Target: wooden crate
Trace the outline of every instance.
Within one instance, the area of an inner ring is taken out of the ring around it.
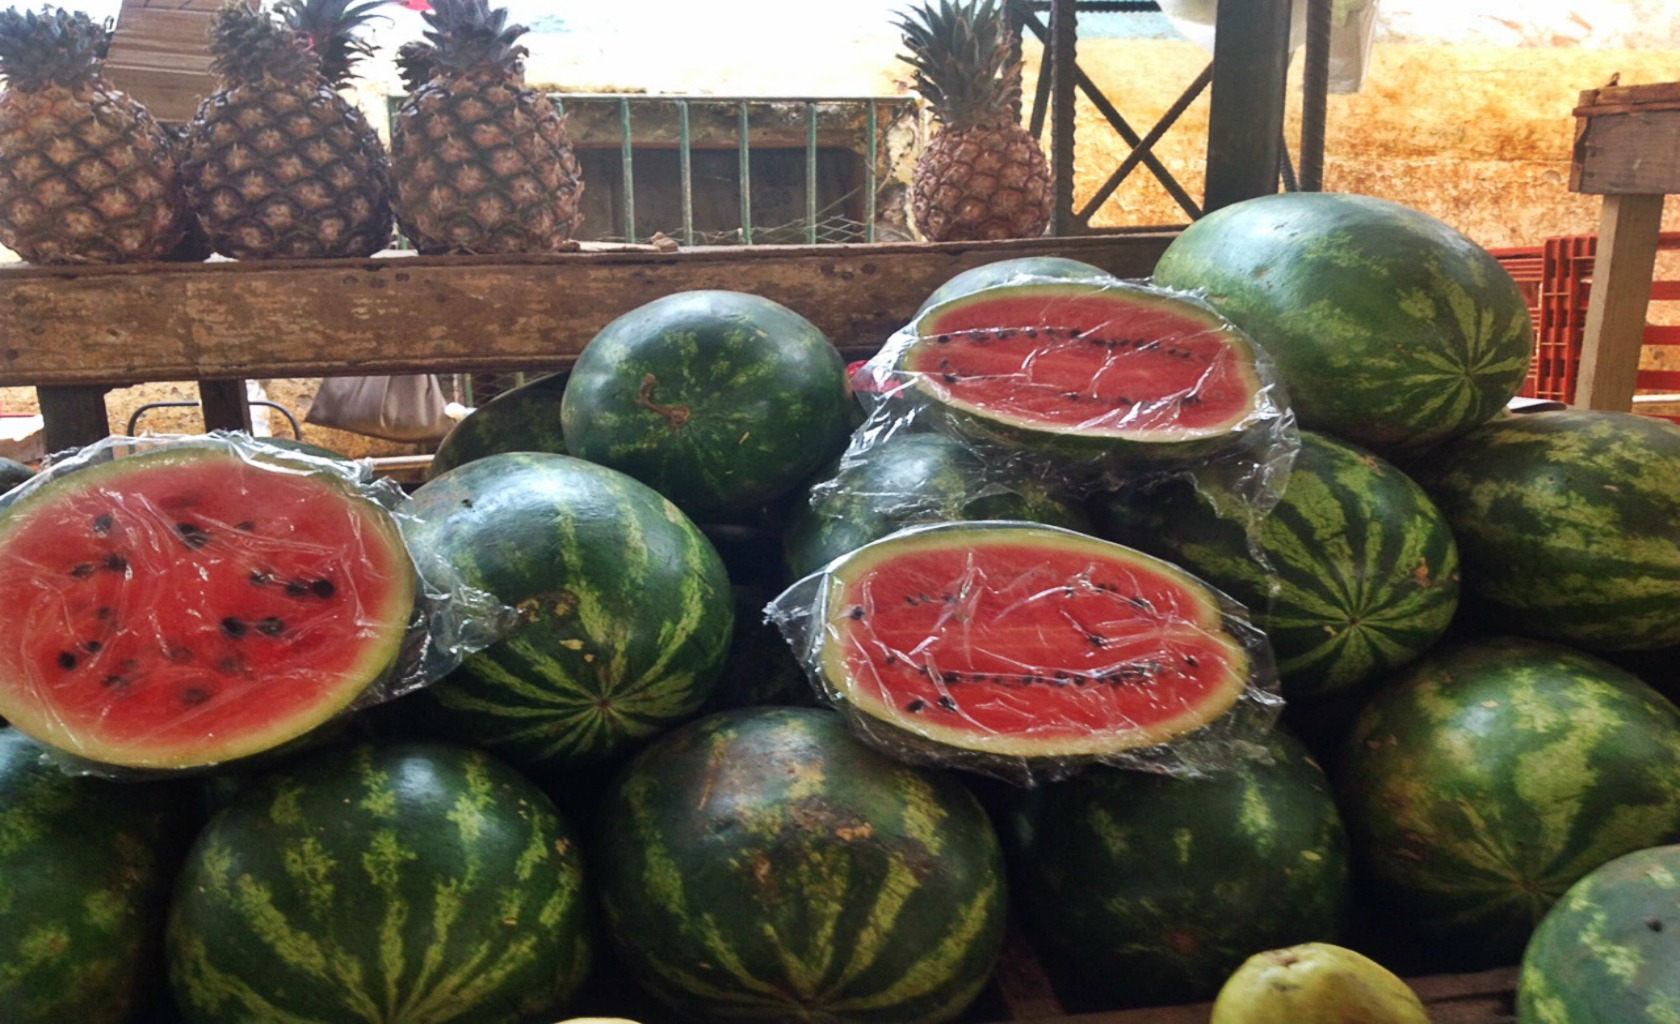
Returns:
[[[168,122],[185,122],[193,116],[200,100],[212,90],[215,81],[209,69],[208,32],[212,15],[226,0],[123,0],[106,63],[107,75],[114,84],[147,107],[156,118]]]

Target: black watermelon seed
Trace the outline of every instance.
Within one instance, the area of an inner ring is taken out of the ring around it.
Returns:
[[[285,587],[285,592],[287,596],[294,597],[303,597],[309,592],[309,588],[306,584],[295,581],[289,581]]]
[[[336,591],[335,585],[329,580],[324,578],[315,580],[309,584],[310,589],[315,596],[325,599],[333,596]]]
[[[860,620],[864,618],[866,614],[865,609],[861,606],[855,606],[848,613],[849,617],[854,620]]]
[[[943,709],[949,711],[955,711],[957,707],[956,701],[949,695],[942,695],[938,700],[938,705]]]
[[[253,570],[248,578],[250,583],[256,586],[266,586],[275,579],[271,573],[261,570]]]
[[[91,563],[81,563],[72,568],[69,573],[73,578],[82,579],[88,578],[96,571],[97,567]]]
[[[956,683],[962,681],[962,673],[956,671],[948,670],[940,672],[940,679],[946,683]]]
[[[112,688],[121,688],[129,685],[129,681],[127,677],[117,674],[108,674],[101,681],[104,686]]]
[[[92,640],[82,644],[82,649],[87,653],[97,653],[101,650],[103,646],[101,642],[97,640]]]
[[[246,623],[238,618],[229,617],[223,619],[220,624],[223,633],[231,638],[237,639],[244,636],[247,630]]]
[[[78,663],[78,659],[74,653],[67,651],[61,651],[57,657],[58,664],[63,670],[68,671],[74,669]]]
[[[269,616],[257,621],[256,626],[257,631],[263,635],[272,637],[281,635],[285,632],[286,626],[285,622],[277,616]]]
[[[209,701],[212,695],[209,690],[198,687],[190,687],[182,691],[181,696],[182,702],[189,705],[199,705]]]
[[[960,379],[958,374],[951,372],[941,373],[942,380],[946,383],[956,383]]]
[[[951,335],[947,334],[941,334],[936,338],[936,343],[941,344],[948,344],[951,340]]]
[[[912,713],[918,713],[924,710],[926,706],[925,702],[919,698],[911,700],[906,706],[906,710]]]
[[[96,619],[103,621],[109,620],[114,614],[113,609],[107,606],[103,606],[95,610]]]
[[[255,521],[247,520],[236,524],[235,528],[243,532],[253,532],[256,527]]]
[[[94,532],[96,536],[106,536],[114,526],[114,520],[111,514],[106,513],[96,517],[93,523]]]
[[[210,541],[210,534],[197,524],[189,523],[180,523],[175,527],[180,538],[190,547],[195,548],[201,548]]]
[[[103,562],[103,566],[106,570],[114,572],[123,572],[127,570],[129,566],[127,559],[123,556],[114,553],[107,556]]]
[[[883,664],[889,666],[896,665],[898,662],[898,658],[893,655],[887,655],[883,660]]]
[[[1186,666],[1193,669],[1198,667],[1199,663],[1195,657],[1191,655],[1186,655],[1182,658]]]

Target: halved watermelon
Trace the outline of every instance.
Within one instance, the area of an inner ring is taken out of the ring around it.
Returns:
[[[1052,281],[993,287],[939,304],[923,313],[886,357],[900,392],[926,402],[965,433],[1013,445],[1046,447],[1065,453],[1138,460],[1200,458],[1252,437],[1252,432],[1282,417],[1281,403],[1263,358],[1246,335],[1204,305],[1181,294],[1129,282]]]
[[[1002,522],[941,524],[905,530],[863,547],[779,600],[778,614],[803,597],[812,607],[802,636],[795,630],[795,641],[829,700],[852,713],[860,734],[921,759],[979,766],[1106,759],[1180,738],[1230,713],[1267,673],[1268,654],[1259,632],[1240,620],[1220,595],[1174,565],[1120,545],[1054,527]]]
[[[416,601],[416,574],[395,518],[328,461],[214,436],[173,442],[49,475],[0,514],[0,656],[0,715],[40,741],[95,762],[134,768],[185,768],[261,753],[302,735],[338,713],[386,672],[402,649]]]

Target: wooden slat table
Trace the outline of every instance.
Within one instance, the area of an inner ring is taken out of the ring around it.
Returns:
[[[208,428],[238,429],[248,412],[233,385],[245,379],[420,372],[550,371],[565,368],[600,329],[623,312],[675,291],[706,288],[755,292],[808,316],[849,357],[865,356],[905,323],[932,290],[960,270],[1005,258],[1052,254],[1083,260],[1123,277],[1146,277],[1175,232],[1165,229],[993,243],[722,247],[663,252],[647,247],[519,257],[423,257],[394,254],[370,259],[75,267],[0,266],[0,386],[34,386],[40,396],[48,452],[90,443],[108,434],[103,392],[113,387],[156,381],[229,382],[204,392]]]
[[[1574,404],[1585,408],[1627,411],[1632,407],[1665,195],[1680,191],[1680,82],[1627,86],[1612,85],[1580,94],[1570,180],[1571,191],[1605,197]]]

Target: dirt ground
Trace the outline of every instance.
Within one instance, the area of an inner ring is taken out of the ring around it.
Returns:
[[[1673,52],[1378,43],[1363,91],[1329,97],[1325,188],[1383,196],[1434,214],[1488,247],[1540,244],[1548,236],[1594,232],[1597,228],[1600,200],[1567,191],[1573,114],[1579,93],[1619,76],[1622,84],[1673,80],[1680,65]],[[1192,43],[1176,40],[1091,39],[1078,44],[1079,64],[1140,134],[1147,131],[1207,62],[1207,54]],[[1094,193],[1130,149],[1087,98],[1080,98],[1076,131],[1076,209]],[[113,391],[106,397],[114,433],[140,411],[137,429],[158,433],[201,429],[195,409],[140,409],[151,402],[195,400],[191,383],[162,383]],[[1091,218],[1095,228],[1183,224],[1188,219],[1162,186],[1146,173],[1134,173]],[[1162,162],[1193,196],[1202,195],[1208,100],[1204,94],[1155,148]],[[420,448],[305,425],[306,439],[358,456],[416,454]],[[885,55],[868,66],[833,69],[837,82],[873,81],[880,95],[902,91],[905,68]],[[303,419],[317,385],[314,380],[266,381],[269,398]],[[33,389],[0,389],[0,414],[36,413]],[[777,83],[731,79],[732,90],[776,93]],[[1292,98],[1287,138],[1299,139],[1299,96]],[[1038,47],[1028,46],[1027,94],[1036,81]],[[1680,202],[1669,203],[1664,227],[1680,231]],[[1680,312],[1653,307],[1653,320],[1680,323]],[[273,433],[291,433],[282,416],[273,413]],[[1666,362],[1659,350],[1649,350],[1648,363]]]

